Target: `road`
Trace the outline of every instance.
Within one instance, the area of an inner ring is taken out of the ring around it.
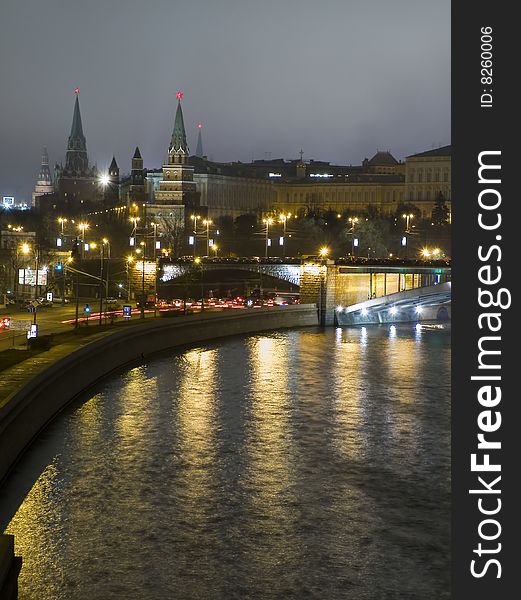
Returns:
[[[39,327],[39,334],[47,334],[70,330],[72,325],[61,322],[75,317],[75,306],[67,305],[65,306],[57,305],[49,308],[39,307],[36,314],[36,321]],[[12,347],[25,344],[27,340],[26,331],[13,329],[0,331],[0,351]],[[29,312],[25,309],[20,310],[18,307],[10,306],[0,310],[0,318],[8,316],[12,321],[27,321],[34,322],[34,314]]]
[[[72,330],[75,325],[76,304],[68,305],[55,305],[51,307],[38,307],[36,318],[39,336],[54,333],[58,333]],[[0,351],[15,347],[24,346],[27,341],[26,330],[2,329],[0,333]],[[17,306],[0,309],[0,318],[8,316],[13,321],[34,321],[34,314],[29,312],[25,309],[20,310]],[[99,305],[97,300],[88,301],[92,311],[87,320],[84,310],[86,302],[82,301],[79,306],[79,320],[82,326],[87,321],[95,327],[99,322],[99,313],[94,309]],[[164,310],[145,309],[145,318],[152,318]],[[135,308],[132,311],[132,320],[140,319],[140,310]],[[205,310],[223,310],[223,307],[205,307]],[[122,309],[117,311],[117,320],[122,321]],[[181,312],[181,308],[168,309]]]

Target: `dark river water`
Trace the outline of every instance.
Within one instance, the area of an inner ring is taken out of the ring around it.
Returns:
[[[450,331],[437,329],[419,329],[411,325],[342,329],[304,329],[228,339],[160,357],[112,378],[61,414],[36,441],[0,492],[0,524],[16,536],[16,550],[24,559],[20,582],[20,600],[111,599],[262,599],[437,600],[449,598],[450,553]]]

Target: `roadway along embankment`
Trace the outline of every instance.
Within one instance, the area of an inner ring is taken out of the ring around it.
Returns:
[[[317,325],[317,311],[315,305],[298,305],[285,307],[278,307],[193,315],[183,318],[160,318],[114,332],[75,349],[50,364],[42,371],[27,379],[18,389],[12,391],[0,408],[0,481],[4,478],[17,460],[35,437],[56,414],[73,399],[108,375],[117,370],[141,362],[152,354],[185,345],[231,336],[281,329]]]

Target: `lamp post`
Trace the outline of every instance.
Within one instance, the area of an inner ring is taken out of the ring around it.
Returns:
[[[60,217],[57,220],[61,227],[61,232],[59,238],[60,242],[56,241],[57,245],[61,247],[63,245],[64,235],[64,226],[68,221],[68,219]]]
[[[321,259],[319,281],[319,302],[318,306],[319,322],[320,325],[325,325],[324,297],[327,286],[326,282],[327,274],[327,257],[329,253],[329,247],[324,246],[319,249],[319,255]]]
[[[204,270],[203,263],[199,257],[198,257],[194,259],[194,261],[197,265],[200,265],[201,271],[201,275],[200,279],[201,285],[201,312],[204,311]]]
[[[350,232],[352,236],[352,256],[355,256],[355,226],[358,222],[359,221],[358,217],[349,217],[347,222],[351,224]]]
[[[287,221],[292,217],[291,213],[287,213],[289,214],[281,214],[279,217],[280,222],[283,224],[283,228],[282,247],[282,256],[284,259],[285,255],[285,241],[286,237]]]
[[[213,223],[211,220],[205,219],[202,224],[206,226],[206,256],[209,256],[209,248],[210,244],[209,243],[209,228],[212,223]]]
[[[146,247],[146,243],[147,242],[143,241],[139,244],[141,245],[141,249],[137,249],[136,253],[142,252],[142,265],[141,286],[141,291],[140,314],[140,318],[143,319],[145,318],[145,261]]]
[[[269,226],[273,223],[273,219],[271,218],[267,218],[269,219],[263,219],[263,223],[264,223],[266,227],[265,232],[265,258],[268,258],[269,237]]]
[[[132,262],[133,264],[134,259],[132,255],[128,255],[130,256],[127,256],[126,266],[127,276],[127,301],[130,302],[131,300],[131,282],[130,269]]]
[[[136,216],[132,217],[130,217],[130,221],[133,225],[133,226],[130,239],[130,246],[136,246],[137,236],[137,224],[140,220],[140,217]]]
[[[103,238],[102,241],[102,245],[107,247],[107,252],[106,259],[107,257],[106,276],[105,295],[106,299],[108,297],[109,287],[109,270],[111,254],[111,249],[110,242],[107,238]]]
[[[157,241],[157,228],[158,224],[154,222],[151,223],[151,224],[153,228],[153,254],[154,260],[156,259]]]
[[[407,236],[411,233],[410,228],[410,221],[414,218],[414,214],[412,213],[404,213],[403,215],[402,213],[402,218],[406,220],[406,229],[404,233],[405,234],[402,239],[402,246],[405,246],[405,258],[408,258],[408,241]]]
[[[193,232],[194,234],[193,255],[195,259],[196,253],[197,233],[197,221],[201,218],[200,215],[191,215],[191,220],[193,220],[194,224],[194,228]]]
[[[405,233],[410,233],[410,221],[414,218],[414,214],[413,213],[409,213],[405,214],[405,212],[402,216],[406,221],[406,228]]]
[[[104,252],[105,244],[102,242],[100,245],[100,279],[99,294],[100,298],[99,311],[99,325],[102,325],[103,301],[103,290],[104,286],[103,282],[104,262]]]
[[[85,222],[81,222],[78,226],[79,229],[81,233],[82,239],[82,251],[81,255],[83,260],[85,257],[85,231],[89,228],[89,224]]]

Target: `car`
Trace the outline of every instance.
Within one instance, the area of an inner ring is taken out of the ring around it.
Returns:
[[[113,297],[108,297],[105,299],[105,303],[109,306],[114,306],[118,304],[119,304],[119,300]]]

